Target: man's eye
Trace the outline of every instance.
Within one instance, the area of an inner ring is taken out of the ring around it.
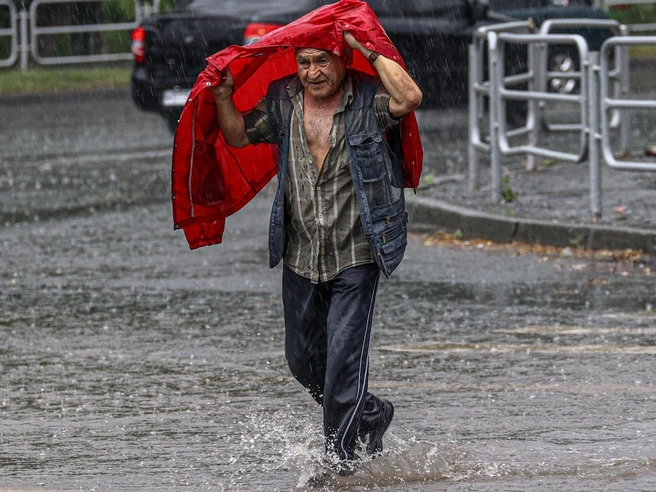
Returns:
[[[308,68],[310,64],[306,61],[299,61],[298,64],[301,68]]]
[[[320,58],[319,65],[323,67],[324,67],[328,65],[329,61],[327,58],[322,58],[321,60]]]

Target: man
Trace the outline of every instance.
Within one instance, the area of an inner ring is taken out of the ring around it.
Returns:
[[[385,134],[392,133],[401,118],[420,105],[422,93],[400,64],[366,48],[346,31],[344,38],[349,47],[339,56],[327,51],[310,48],[295,49],[297,75],[271,83],[265,99],[249,112],[241,114],[232,102],[233,78],[228,70],[221,84],[210,89],[214,96],[218,124],[228,145],[238,148],[265,142],[278,144],[279,184],[271,216],[269,246],[272,266],[283,259],[283,297],[286,337],[286,357],[293,375],[323,408],[326,450],[337,458],[337,472],[351,474],[358,440],[364,443],[366,453],[372,455],[383,451],[382,438],[392,419],[394,411],[392,404],[368,392],[368,359],[374,304],[380,271],[388,276],[400,262],[407,242],[407,230],[400,156],[392,153]],[[347,68],[353,55],[352,48],[370,60],[380,79]]]

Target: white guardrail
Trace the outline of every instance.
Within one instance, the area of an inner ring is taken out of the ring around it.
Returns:
[[[40,23],[39,9],[55,5],[69,4],[75,5],[78,10],[81,4],[88,4],[109,3],[117,0],[35,0],[31,3],[29,11],[24,9],[17,13],[14,1],[8,0],[0,0],[0,9],[7,8],[9,13],[9,27],[0,28],[0,38],[6,37],[10,38],[10,48],[8,57],[0,60],[0,67],[6,67],[13,66],[20,57],[20,70],[27,70],[30,56],[37,63],[41,65],[53,65],[100,62],[107,62],[132,59],[132,55],[129,50],[129,42],[127,51],[118,53],[93,53],[80,55],[62,56],[43,55],[39,50],[40,40],[47,36],[61,36],[69,34],[89,34],[131,30],[138,27],[142,19],[159,11],[160,0],[154,0],[153,4],[142,4],[142,0],[134,0],[134,19],[126,22],[116,23],[96,23],[47,26]]]
[[[0,9],[8,9],[8,16],[10,24],[8,28],[0,28],[0,38],[5,37],[10,37],[10,48],[8,57],[0,60],[0,67],[8,67],[13,65],[16,61],[18,57],[18,37],[17,18],[17,14],[14,2],[9,0],[0,0]]]
[[[630,67],[628,46],[656,46],[656,36],[628,36],[626,28],[615,21],[584,19],[551,21],[538,33],[531,33],[534,27],[528,22],[513,22],[478,29],[475,35],[469,53],[469,186],[473,191],[479,187],[479,154],[484,153],[490,157],[490,184],[493,201],[499,203],[502,197],[502,156],[522,154],[527,156],[527,170],[535,170],[535,157],[573,162],[588,161],[590,174],[590,207],[592,216],[601,216],[601,162],[615,169],[656,171],[656,163],[629,159],[638,152],[631,152],[629,110],[656,110],[656,100],[633,97],[629,94]],[[604,42],[600,52],[589,52],[586,40],[581,35],[549,34],[551,28],[577,27],[610,29],[615,35]],[[574,46],[579,67],[566,73],[549,71],[546,47]],[[575,124],[550,124],[544,121],[542,113],[547,103],[566,103],[577,108],[578,118]],[[579,142],[578,153],[548,148],[541,137],[543,132],[577,132]],[[506,45],[522,45],[528,50],[526,72],[506,75]],[[526,122],[522,127],[510,129],[507,124],[507,104],[510,100],[527,102]],[[548,90],[549,81],[557,77],[577,80],[577,90],[566,94]],[[617,160],[611,148],[611,131],[619,129],[622,160]],[[523,137],[525,141],[519,145],[512,146],[509,140]],[[520,84],[525,88],[512,88]]]

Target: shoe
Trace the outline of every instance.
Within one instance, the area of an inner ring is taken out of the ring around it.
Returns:
[[[383,436],[388,428],[394,416],[394,408],[391,402],[385,400],[381,400],[382,403],[379,420],[379,424],[370,432],[366,436],[366,453],[371,456],[383,452]]]
[[[335,471],[339,476],[346,477],[353,475],[356,471],[356,464],[351,460],[342,460],[336,467]]]
[[[324,479],[329,479],[331,475],[336,475],[346,477],[353,475],[357,470],[357,463],[353,460],[339,460],[338,462],[334,462],[330,463],[324,465],[323,471]]]

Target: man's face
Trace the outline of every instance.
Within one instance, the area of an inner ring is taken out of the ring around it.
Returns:
[[[296,51],[296,59],[298,75],[305,90],[307,92],[317,99],[325,99],[335,94],[340,88],[346,72],[346,64],[342,59],[329,52],[316,49],[304,48]]]

